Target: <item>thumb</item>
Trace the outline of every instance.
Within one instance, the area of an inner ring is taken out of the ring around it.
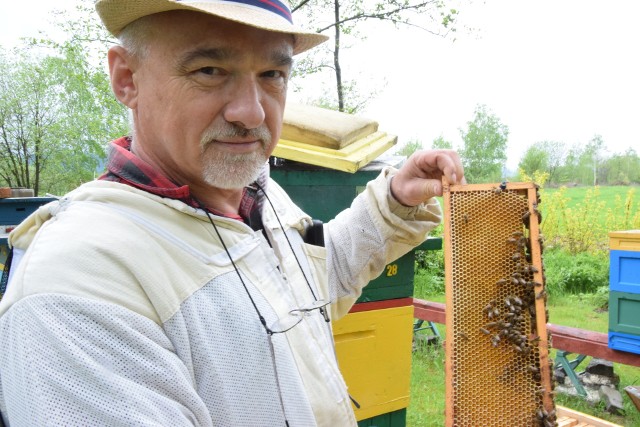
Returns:
[[[420,178],[416,177],[408,180],[398,179],[398,176],[393,178],[391,185],[391,190],[392,194],[400,204],[412,207],[416,206],[428,200],[433,197],[442,195],[442,185],[441,180]]]

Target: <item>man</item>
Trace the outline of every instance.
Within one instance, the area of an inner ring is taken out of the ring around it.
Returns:
[[[0,309],[0,411],[9,426],[61,425],[246,426],[351,426],[356,424],[350,400],[335,360],[329,319],[345,315],[368,281],[379,275],[385,265],[418,245],[440,220],[441,212],[433,196],[441,194],[442,175],[451,183],[464,181],[460,159],[451,151],[421,152],[411,157],[400,171],[386,169],[346,211],[324,227],[326,249],[303,242],[310,220],[269,177],[266,162],[279,138],[292,56],[325,40],[323,36],[294,27],[287,6],[276,1],[243,1],[99,0],[96,7],[106,27],[122,41],[108,52],[112,88],[117,98],[132,111],[133,135],[113,142],[106,175],[32,214],[9,238],[15,254],[10,282]]]

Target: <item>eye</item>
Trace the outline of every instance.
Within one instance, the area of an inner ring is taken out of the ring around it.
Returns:
[[[286,73],[280,70],[270,70],[262,73],[262,77],[270,78],[273,79],[282,78],[286,78]]]
[[[208,67],[203,67],[197,70],[198,73],[200,73],[208,75],[220,75],[223,73],[222,72],[219,68],[211,66],[206,66]]]

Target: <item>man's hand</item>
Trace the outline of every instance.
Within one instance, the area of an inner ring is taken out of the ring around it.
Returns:
[[[439,196],[443,195],[442,182],[442,177],[445,176],[449,184],[465,184],[464,171],[461,161],[457,153],[452,150],[421,150],[412,154],[391,181],[391,192],[398,202],[406,206],[416,206],[434,196]]]

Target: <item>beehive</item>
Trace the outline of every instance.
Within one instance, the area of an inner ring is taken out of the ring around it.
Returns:
[[[444,185],[445,231],[445,258],[447,305],[446,363],[446,426],[556,426],[552,387],[552,368],[549,364],[546,301],[542,260],[542,238],[539,232],[539,220],[537,187],[532,183],[505,183],[489,185]]]

